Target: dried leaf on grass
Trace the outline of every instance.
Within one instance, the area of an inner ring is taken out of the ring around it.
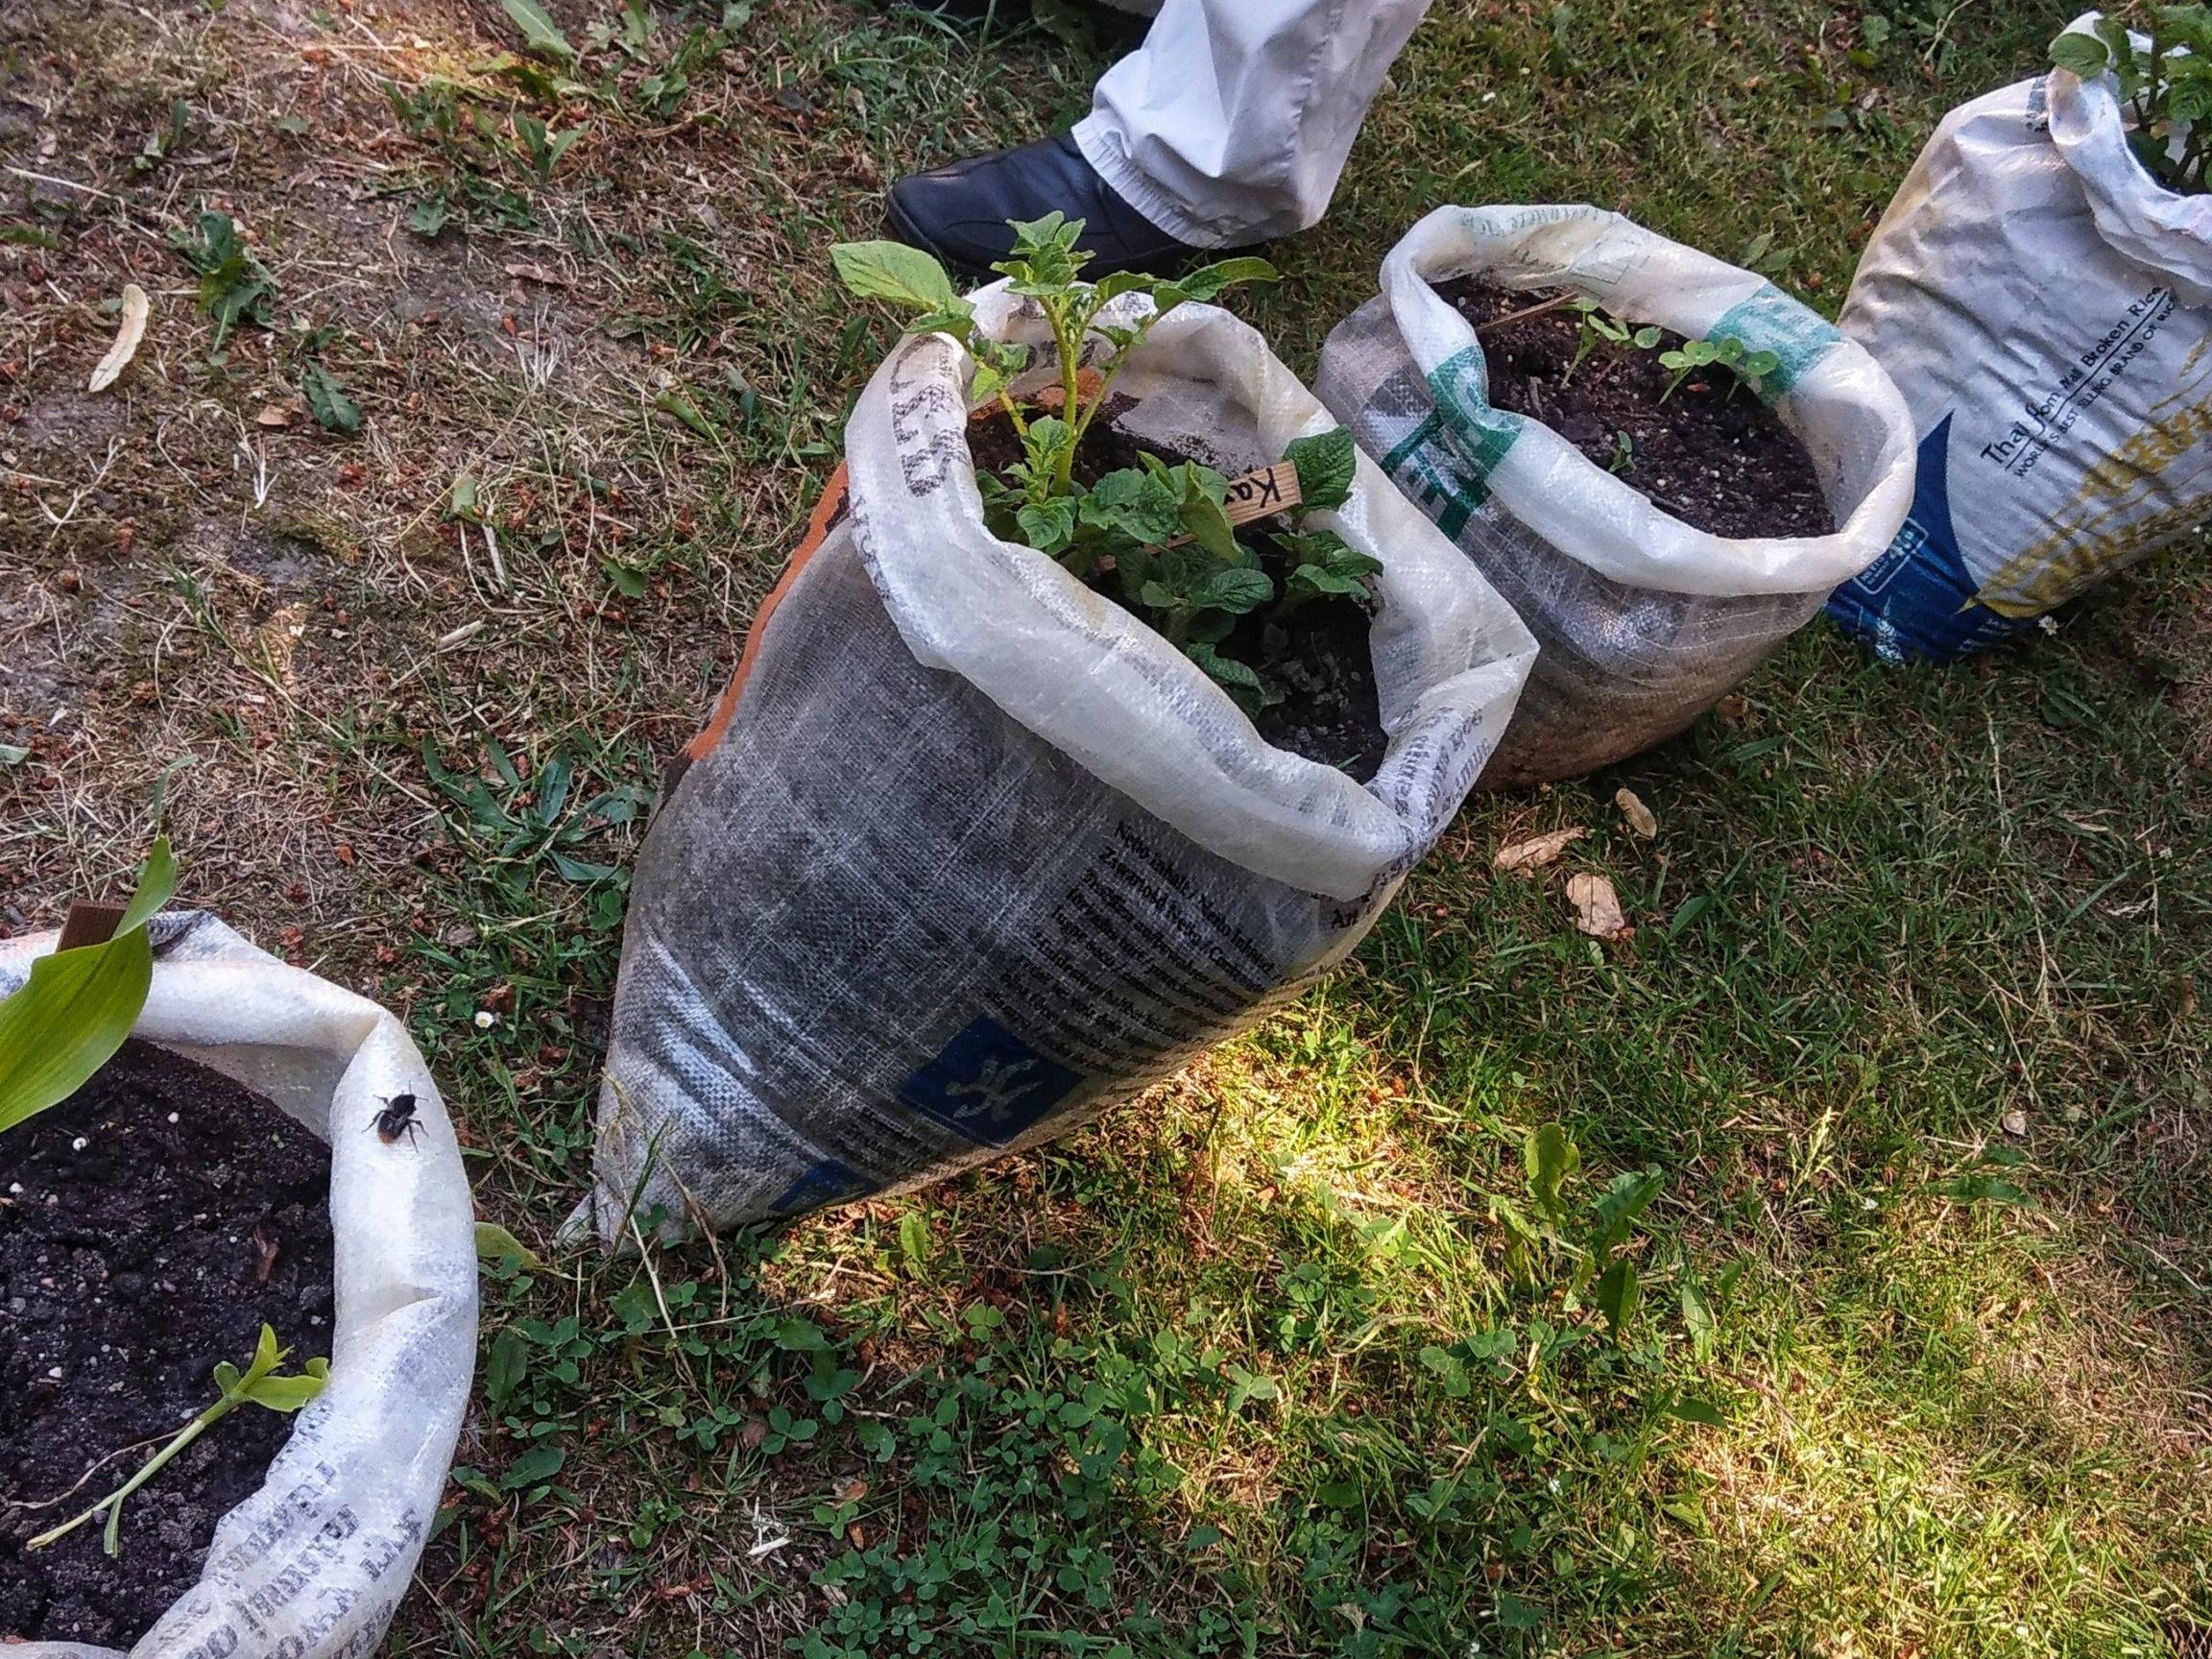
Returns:
[[[1623,787],[1616,792],[1614,800],[1625,822],[1634,834],[1645,839],[1655,838],[1658,827],[1653,813],[1638,795],[1626,787]]]
[[[1585,837],[1589,831],[1583,827],[1578,826],[1555,830],[1506,846],[1499,851],[1494,858],[1494,868],[1502,872],[1527,874],[1555,861],[1567,847]]]
[[[1589,873],[1575,873],[1568,878],[1567,895],[1576,913],[1576,926],[1583,933],[1598,939],[1610,941],[1627,938],[1634,931],[1621,908],[1614,885],[1606,876]]]
[[[266,404],[255,416],[256,424],[266,428],[286,428],[293,425],[307,413],[306,398],[298,395]]]
[[[112,345],[95,368],[88,382],[88,391],[96,393],[110,387],[133,358],[146,331],[150,315],[150,301],[145,292],[136,283],[128,283],[123,287],[118,329]]]
[[[551,286],[567,287],[572,285],[568,278],[540,263],[516,262],[507,264],[504,269],[509,276]]]

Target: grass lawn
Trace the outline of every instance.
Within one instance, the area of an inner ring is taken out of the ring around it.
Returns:
[[[2188,1655],[2212,1623],[2212,611],[2197,545],[2117,581],[2031,644],[1952,671],[1882,672],[1816,623],[1684,740],[1588,781],[1475,803],[1343,974],[1098,1128],[925,1194],[621,1263],[549,1249],[587,1175],[591,1093],[641,803],[702,714],[836,452],[842,413],[891,335],[831,284],[826,245],[877,230],[881,190],[902,169],[1045,132],[1081,111],[1103,50],[1027,28],[976,36],[843,0],[738,0],[723,50],[674,13],[557,0],[581,91],[493,6],[455,0],[14,0],[0,12],[0,925],[47,926],[71,894],[116,881],[164,823],[193,900],[408,1015],[460,1121],[485,1212],[549,1257],[488,1279],[479,1397],[447,1508],[388,1651],[410,1656],[1056,1655]],[[1404,226],[1439,202],[1595,201],[1742,261],[1833,311],[1872,221],[1941,109],[2034,69],[2068,4],[1440,0],[1379,103],[1326,227],[1277,251],[1288,280],[1245,308],[1302,372]],[[115,393],[84,393],[126,279],[154,296],[147,345]],[[1637,932],[1612,946],[1577,934],[1562,888],[1573,869],[1610,873]],[[1575,824],[1591,833],[1537,879],[1493,872],[1499,846]],[[1575,1261],[1610,1220],[1638,1286],[1601,1309]],[[247,318],[219,348],[188,252]],[[1626,785],[1657,814],[1656,839],[1631,835],[1612,799]],[[230,261],[206,210],[233,218],[258,265]]]

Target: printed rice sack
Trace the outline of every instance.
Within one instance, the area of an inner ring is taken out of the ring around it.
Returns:
[[[599,1119],[595,1191],[571,1220],[613,1242],[653,1224],[667,1232],[731,1225],[924,1183],[1065,1132],[1287,1001],[1351,950],[1459,805],[1504,727],[1534,650],[1527,633],[1478,573],[1364,461],[1345,507],[1317,517],[1382,564],[1371,645],[1389,748],[1370,782],[1266,745],[1226,693],[1166,638],[1044,556],[987,532],[968,442],[970,358],[947,335],[904,339],[861,396],[848,427],[846,473],[753,629],[734,679],[652,825],[635,878]],[[1239,474],[1333,422],[1253,330],[1215,308],[1190,303],[1160,322],[1115,382],[1131,399],[1121,430]],[[991,334],[1036,339],[1034,313],[999,289],[978,297]]]
[[[335,1300],[327,1383],[303,1409],[258,1489],[218,1522],[199,1580],[131,1649],[131,1659],[342,1659],[377,1651],[429,1536],[469,1396],[476,1344],[477,1276],[471,1194],[453,1130],[421,1053],[393,1015],[351,992],[269,956],[206,913],[173,910],[148,924],[156,957],[148,998],[132,1035],[222,1072],[260,1094],[330,1144]],[[410,1094],[418,1108],[406,1156],[395,1156],[371,1130],[389,1097]],[[13,993],[57,936],[0,942],[0,998]],[[10,1659],[121,1659],[111,1650],[69,1642],[6,1646]]]
[[[1680,733],[1819,609],[1828,590],[1876,558],[1900,524],[1911,493],[1912,435],[1902,398],[1866,352],[1762,278],[1588,205],[1441,207],[1414,226],[1382,262],[1380,292],[1335,328],[1325,343],[1315,390],[1403,491],[1428,514],[1525,620],[1542,648],[1511,726],[1480,782],[1494,788],[1575,776],[1632,756]],[[1467,276],[1504,290],[1564,289],[1593,298],[1617,319],[1772,353],[1777,367],[1763,379],[1781,421],[1806,446],[1838,527],[1827,536],[1722,538],[1686,524],[1537,419],[1492,406],[1484,350],[1470,321],[1435,291],[1437,284]]]
[[[2124,115],[2109,74],[2088,81],[2059,69],[1972,101],[1947,116],[1898,191],[1864,252],[1840,322],[1882,362],[1904,392],[1920,436],[1918,488],[1906,525],[1883,558],[1834,594],[1829,614],[1887,660],[1950,660],[2034,628],[2054,608],[2212,517],[2212,198],[2163,190],[2128,150]]]

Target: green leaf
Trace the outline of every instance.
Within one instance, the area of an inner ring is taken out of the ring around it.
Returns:
[[[13,766],[22,764],[30,757],[31,752],[27,746],[0,743],[0,766]]]
[[[1245,566],[1229,566],[1214,571],[1202,582],[1190,597],[1193,607],[1219,610],[1233,615],[1241,615],[1273,599],[1275,592],[1273,581],[1262,571]]]
[[[877,299],[926,312],[969,318],[973,309],[960,298],[943,265],[929,253],[897,242],[878,240],[832,245],[830,254],[839,277],[852,292],[863,298]]]
[[[1024,504],[1017,512],[1017,520],[1029,545],[1038,551],[1055,557],[1066,550],[1073,539],[1077,517],[1077,502],[1070,496],[1053,496],[1044,501]]]
[[[1211,643],[1191,642],[1185,646],[1186,655],[1226,690],[1249,712],[1257,706],[1265,689],[1265,684],[1256,670],[1237,660],[1221,656]]]
[[[2088,35],[2069,31],[2060,35],[2050,44],[2049,59],[2053,64],[2085,80],[2101,76],[2110,63],[2110,52],[2104,42]]]
[[[513,1327],[505,1327],[494,1338],[486,1366],[485,1382],[488,1396],[494,1406],[502,1404],[514,1396],[526,1379],[530,1363],[529,1346]]]
[[[1560,1125],[1553,1121],[1543,1125],[1524,1142],[1524,1162],[1528,1188],[1539,1208],[1556,1222],[1565,1218],[1565,1206],[1561,1193],[1563,1185],[1580,1166],[1580,1153]]]
[[[900,1217],[898,1232],[901,1254],[909,1272],[918,1275],[925,1270],[932,1253],[931,1235],[926,1216],[919,1210],[909,1210]]]
[[[1541,1605],[1507,1592],[1500,1592],[1493,1613],[1497,1622],[1503,1628],[1518,1631],[1529,1631],[1541,1628],[1545,1619],[1545,1610]]]
[[[360,431],[364,417],[360,405],[349,396],[339,379],[320,362],[309,361],[301,366],[301,387],[319,424],[327,430],[349,434]]]
[[[1310,510],[1332,510],[1342,506],[1349,497],[1357,473],[1357,453],[1352,432],[1340,425],[1329,432],[1296,440],[1286,446],[1286,458],[1293,464],[1298,477],[1303,508]]]
[[[1196,268],[1177,277],[1173,284],[1185,299],[1203,302],[1213,301],[1231,286],[1258,283],[1272,283],[1280,280],[1280,273],[1268,260],[1255,256],[1241,256]]]
[[[501,1478],[501,1485],[509,1492],[517,1491],[550,1480],[561,1472],[565,1462],[565,1453],[560,1448],[541,1443],[526,1450],[512,1462]]]
[[[535,0],[501,0],[505,12],[520,32],[526,43],[531,49],[565,61],[573,61],[576,56],[575,50],[562,30]]]
[[[68,1098],[112,1056],[136,1022],[150,988],[153,958],[144,925],[170,898],[176,885],[176,865],[165,838],[156,842],[134,894],[109,941],[50,954],[34,962],[23,986],[0,1003],[0,1133]]]
[[[1080,509],[1084,523],[1123,535],[1137,543],[1158,545],[1173,538],[1181,529],[1180,504],[1175,493],[1148,472],[1127,468],[1102,476],[1082,499]]]
[[[1717,1322],[1710,1302],[1699,1286],[1693,1280],[1685,1278],[1680,1285],[1679,1301],[1684,1327],[1691,1339],[1693,1357],[1701,1363],[1710,1360],[1715,1348]]]
[[[1337,595],[1353,595],[1365,593],[1364,585],[1356,578],[1341,576],[1320,565],[1306,564],[1298,566],[1293,573],[1293,580],[1314,593]]]
[[[1607,1319],[1612,1335],[1618,1338],[1623,1326],[1632,1315],[1640,1300],[1640,1285],[1633,1263],[1624,1257],[1614,1262],[1599,1278],[1593,1292],[1593,1302]]]
[[[536,1271],[542,1271],[546,1264],[538,1255],[520,1241],[505,1227],[496,1223],[480,1221],[474,1223],[474,1249],[480,1259],[495,1261],[513,1260],[524,1267]]]
[[[1245,557],[1218,495],[1203,488],[1187,490],[1180,504],[1180,519],[1183,530],[1214,558],[1228,564],[1238,564]]]
[[[326,1384],[327,1360],[310,1360],[308,1370],[300,1374],[265,1377],[251,1384],[245,1396],[250,1403],[282,1414],[296,1412],[320,1395]]]
[[[1667,1403],[1665,1408],[1666,1414],[1678,1420],[1712,1427],[1722,1427],[1726,1421],[1725,1414],[1716,1403],[1696,1396],[1677,1395]]]

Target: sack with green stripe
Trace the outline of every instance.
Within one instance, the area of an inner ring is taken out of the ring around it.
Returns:
[[[1902,524],[1912,494],[1914,453],[1911,419],[1897,389],[1866,351],[1761,277],[1588,205],[1441,207],[1412,228],[1382,263],[1380,293],[1332,331],[1322,352],[1316,393],[1404,492],[1450,535],[1537,637],[1541,651],[1511,725],[1479,781],[1494,788],[1575,776],[1633,756],[1682,732],[1820,607],[1827,592],[1879,557]],[[1474,324],[1436,289],[1462,276],[1513,293],[1585,295],[1625,325],[1654,325],[1695,341],[1736,342],[1766,368],[1757,390],[1806,448],[1835,528],[1826,535],[1723,537],[1694,528],[1537,418],[1493,406],[1489,367]]]

